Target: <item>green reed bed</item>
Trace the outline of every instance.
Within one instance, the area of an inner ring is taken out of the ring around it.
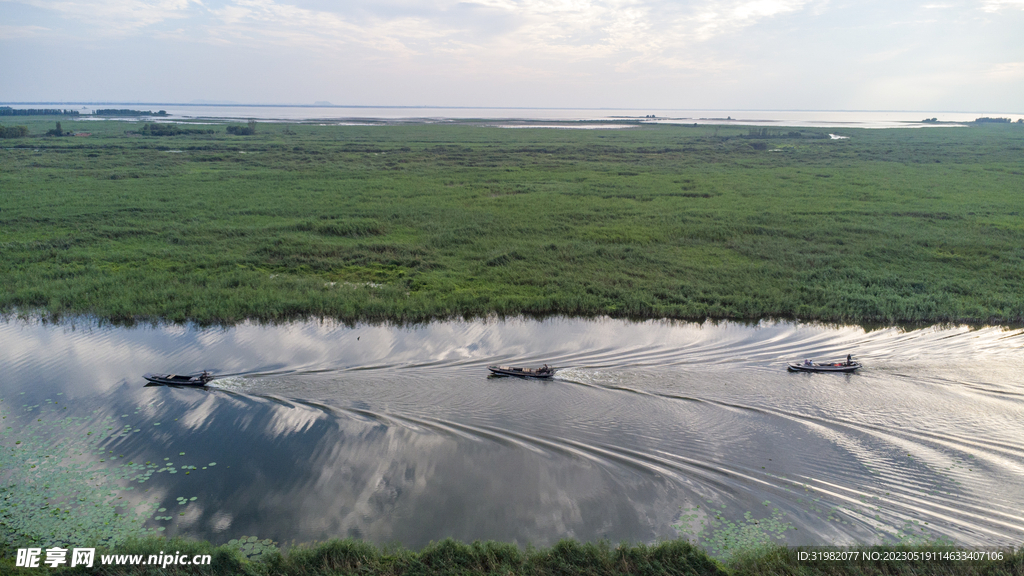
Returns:
[[[0,150],[0,311],[50,315],[89,314],[117,322],[159,320],[231,323],[245,319],[280,320],[316,316],[355,320],[419,321],[440,317],[500,314],[753,319],[771,317],[854,322],[1023,322],[1024,310],[1024,127],[1014,125],[910,130],[838,130],[850,139],[829,140],[824,129],[764,137],[741,127],[641,126],[623,130],[500,129],[482,122],[450,125],[330,126],[260,123],[254,136],[232,136],[216,125],[212,135],[147,136],[126,134],[142,124],[63,120],[64,131],[90,131],[89,137],[41,137],[54,120],[31,118],[28,137],[6,140]]]

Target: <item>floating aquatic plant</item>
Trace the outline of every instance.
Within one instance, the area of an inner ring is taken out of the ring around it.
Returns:
[[[742,521],[736,522],[729,519],[717,507],[709,506],[705,510],[701,510],[700,506],[684,509],[679,521],[672,526],[683,536],[694,543],[702,545],[711,555],[719,557],[729,557],[739,553],[755,552],[767,548],[784,540],[787,531],[797,529],[789,522],[783,521],[785,514],[777,508],[773,508],[769,518],[754,518],[752,512],[745,512]],[[770,506],[770,501],[764,501],[763,506]]]
[[[227,546],[235,548],[251,560],[262,560],[265,554],[269,554],[278,550],[276,543],[269,539],[260,540],[255,536],[241,536],[240,538],[231,540],[227,543]]]
[[[132,491],[158,473],[177,473],[169,459],[164,457],[164,466],[148,461],[143,464],[125,460],[126,456],[103,448],[108,441],[136,433],[139,429],[129,424],[121,428],[106,425],[114,418],[108,417],[97,423],[93,419],[62,415],[46,419],[47,414],[33,413],[39,405],[26,406],[21,409],[38,418],[30,418],[16,430],[10,425],[0,432],[0,546],[16,547],[30,545],[43,547],[93,545],[113,545],[126,539],[166,530],[164,526],[148,527],[147,522],[172,520],[172,516],[155,516],[166,509]],[[198,496],[178,501],[184,504],[196,501]],[[186,464],[180,467],[190,471],[198,467]]]

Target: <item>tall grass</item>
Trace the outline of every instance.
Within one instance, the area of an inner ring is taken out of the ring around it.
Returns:
[[[244,140],[225,135],[127,136],[124,122],[66,122],[71,130],[91,130],[90,138],[29,137],[0,152],[0,270],[0,310],[52,315],[91,314],[117,322],[163,320],[214,323],[326,316],[347,320],[417,320],[460,315],[508,314],[751,319],[770,317],[852,322],[1023,322],[1024,318],[1024,162],[1024,128],[1015,125],[915,130],[845,130],[851,139],[766,137],[767,150],[753,149],[743,129],[665,126],[647,126],[618,131],[506,130],[482,126],[352,126],[268,125]],[[39,134],[47,120],[31,119],[30,133]]]

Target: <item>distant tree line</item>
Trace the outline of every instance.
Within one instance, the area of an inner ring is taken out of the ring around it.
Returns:
[[[789,131],[784,133],[780,130],[773,130],[769,128],[750,128],[745,138],[752,139],[785,138],[826,138],[825,134],[814,132],[805,133],[798,131]]]
[[[75,110],[49,109],[16,109],[4,106],[0,108],[0,116],[20,116],[43,115],[68,115],[75,116],[79,115],[79,112]]]
[[[235,125],[229,125],[226,129],[228,134],[239,135],[254,135],[256,132],[256,126],[257,122],[253,119],[249,119],[246,127]]]
[[[92,114],[102,116],[167,116],[167,112],[163,110],[157,112],[126,109],[98,109]]]
[[[0,138],[18,138],[28,136],[28,128],[25,126],[17,126],[5,127],[0,124]]]
[[[1010,123],[1012,119],[1008,118],[1000,118],[982,117],[977,119],[973,122],[978,123]]]
[[[215,130],[209,129],[197,129],[183,128],[175,124],[148,123],[143,125],[137,133],[141,135],[150,136],[172,136],[184,134],[213,134]]]

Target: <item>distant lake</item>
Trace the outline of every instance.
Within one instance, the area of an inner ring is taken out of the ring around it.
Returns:
[[[357,325],[317,322],[209,328],[175,326],[103,327],[87,320],[54,324],[12,320],[0,323],[0,406],[6,430],[0,438],[5,459],[30,451],[63,450],[97,468],[146,474],[111,476],[109,486],[122,505],[150,502],[161,510],[145,526],[222,543],[243,535],[299,542],[347,536],[414,547],[448,537],[549,545],[561,538],[645,542],[689,536],[710,547],[758,538],[790,544],[842,544],[946,539],[970,546],[1017,545],[1024,536],[1024,363],[1024,329],[935,327],[906,330],[768,322],[757,324],[557,319],[452,321],[411,326]],[[182,372],[206,368],[221,376],[205,389],[146,386],[143,372]],[[788,373],[787,361],[843,359],[849,352],[865,366],[853,375]],[[67,482],[60,470],[46,477],[47,458],[28,455],[25,466],[0,469],[3,482]],[[546,362],[560,368],[551,381],[490,377],[487,364],[538,366]]]
[[[54,107],[80,109],[83,114],[99,108],[124,108],[168,112],[170,120],[186,118],[237,119],[340,122],[356,120],[361,123],[374,120],[391,122],[405,120],[445,122],[475,119],[494,120],[569,121],[612,121],[625,118],[662,123],[727,124],[798,127],[842,127],[879,128],[936,126],[920,121],[936,117],[941,122],[969,122],[981,117],[1008,117],[1015,121],[1023,115],[993,112],[877,111],[815,111],[640,109],[585,109],[397,107],[301,106],[268,106],[160,104],[86,104],[78,103],[58,104],[48,103],[35,105],[19,104],[15,108]]]

